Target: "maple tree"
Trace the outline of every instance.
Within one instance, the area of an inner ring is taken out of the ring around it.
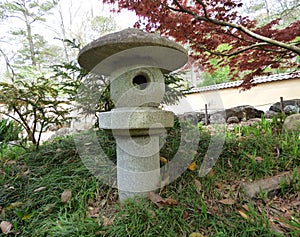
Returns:
[[[202,70],[206,70],[212,73],[218,67],[223,67],[227,65],[231,68],[229,75],[231,79],[237,79],[243,76],[243,81],[242,86],[247,89],[253,85],[253,77],[259,75],[268,74],[274,69],[287,69],[291,71],[296,70],[300,67],[298,62],[300,54],[300,21],[296,20],[284,28],[280,27],[282,23],[280,18],[274,19],[262,26],[248,16],[243,16],[241,9],[244,4],[239,0],[159,0],[103,0],[103,3],[114,4],[116,12],[125,9],[134,11],[139,18],[134,26],[151,32],[157,31],[166,36],[174,39],[181,43],[187,45],[190,50],[190,56],[195,59]],[[210,63],[213,58],[217,60],[217,66]],[[295,7],[299,8],[300,3]]]

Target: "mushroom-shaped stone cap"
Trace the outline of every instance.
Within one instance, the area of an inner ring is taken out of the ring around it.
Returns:
[[[87,45],[80,51],[78,59],[79,64],[88,71],[103,75],[111,75],[114,71],[124,67],[127,68],[138,66],[147,66],[160,68],[165,72],[171,72],[183,66],[187,61],[187,51],[180,45],[166,38],[154,33],[148,33],[138,29],[129,28],[124,30],[106,35],[98,39],[93,41]]]

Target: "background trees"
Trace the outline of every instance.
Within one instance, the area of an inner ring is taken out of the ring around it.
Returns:
[[[299,66],[298,60],[300,53],[300,22],[297,18],[290,18],[288,23],[283,18],[287,12],[295,12],[299,11],[299,1],[280,1],[276,4],[284,7],[273,12],[273,6],[268,5],[267,17],[262,21],[258,22],[255,18],[245,14],[242,1],[236,0],[222,0],[218,1],[206,0],[174,0],[170,1],[166,0],[155,1],[149,0],[140,0],[136,1],[130,0],[103,0],[103,2],[117,5],[118,10],[127,9],[133,11],[140,17],[134,26],[151,31],[158,31],[162,34],[171,37],[184,44],[190,49],[191,56],[197,60],[204,70],[211,72],[215,71],[216,67],[210,63],[211,59],[217,60],[218,67],[223,67],[228,65],[230,69],[229,75],[231,79],[236,79],[243,78],[243,84],[244,88],[250,88],[253,76],[271,73],[275,69],[296,70]],[[260,3],[266,5],[266,1],[255,2]],[[248,6],[248,12],[252,10]]]
[[[70,114],[75,105],[71,102],[75,100],[80,83],[86,79],[87,73],[77,65],[77,57],[78,51],[82,45],[118,27],[113,17],[101,16],[101,11],[93,12],[94,7],[85,5],[85,9],[79,4],[69,0],[70,6],[65,1],[53,0],[18,0],[14,1],[0,0],[0,16],[3,24],[0,49],[1,63],[0,94],[0,118],[8,118],[18,123],[23,131],[25,141],[31,141],[37,149],[41,140],[41,134],[51,126],[60,125],[71,119]],[[83,24],[77,24],[79,20]]]

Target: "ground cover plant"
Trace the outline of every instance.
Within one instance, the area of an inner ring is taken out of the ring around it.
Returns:
[[[19,147],[9,147],[2,153],[0,161],[0,219],[1,227],[0,236],[167,236],[299,236],[300,232],[300,182],[298,170],[300,162],[300,145],[299,134],[283,132],[277,119],[271,121],[263,120],[251,126],[238,126],[226,132],[226,138],[221,156],[211,171],[204,177],[198,177],[198,170],[208,146],[213,132],[205,127],[200,126],[200,140],[197,154],[193,163],[179,179],[163,188],[156,194],[152,193],[146,198],[136,198],[120,204],[117,200],[117,190],[104,185],[85,168],[78,153],[72,136],[57,138],[52,142],[42,144],[38,151],[25,150]],[[242,184],[277,175],[283,172],[291,172],[292,180],[288,183],[281,181],[279,189],[272,193],[260,191],[256,197],[252,199],[246,196]],[[171,130],[161,151],[162,165],[172,158],[172,150],[177,150],[180,125],[176,123],[177,127]],[[99,130],[99,139],[109,155],[115,161],[114,142],[110,134]]]

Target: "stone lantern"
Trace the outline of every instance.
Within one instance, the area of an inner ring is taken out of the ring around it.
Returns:
[[[116,140],[117,148],[117,182],[120,200],[139,195],[144,195],[148,192],[157,190],[160,186],[161,178],[160,179],[159,139],[160,135],[165,133],[166,128],[173,127],[174,117],[172,112],[163,110],[159,108],[165,92],[165,86],[163,74],[173,71],[183,66],[187,61],[187,53],[184,48],[172,41],[153,33],[147,33],[137,29],[129,29],[106,35],[92,42],[86,46],[80,51],[78,59],[80,65],[84,68],[93,73],[109,77],[111,98],[114,103],[115,108],[108,112],[99,113],[99,120],[100,128],[104,129],[111,130]]]

